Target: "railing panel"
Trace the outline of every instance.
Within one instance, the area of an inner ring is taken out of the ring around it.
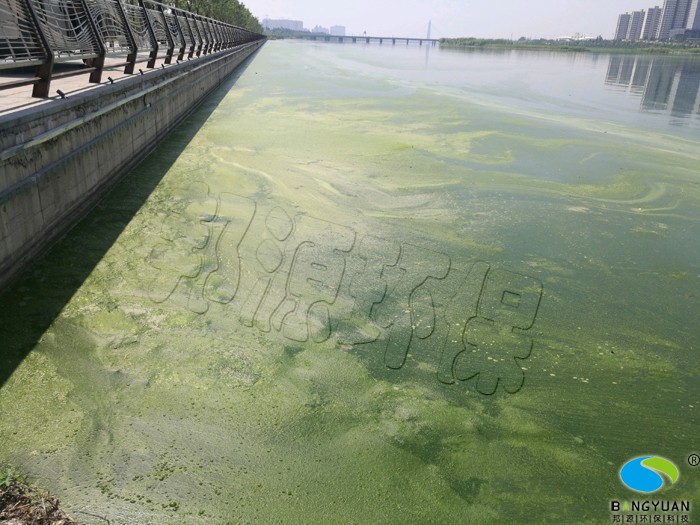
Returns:
[[[100,36],[108,54],[129,53],[135,51],[134,46],[131,40],[128,26],[121,7],[118,0],[87,0],[88,7],[97,27]]]
[[[202,40],[201,42],[203,47],[203,52],[208,53],[209,51],[209,47],[211,43],[211,38],[207,30],[203,21],[200,17],[196,17],[195,20],[196,25]]]
[[[190,13],[187,17],[190,25],[196,48],[195,53],[198,58],[201,54],[203,41],[204,41],[200,31],[194,18],[194,14]]]
[[[156,44],[149,30],[147,15],[141,7],[128,3],[123,4],[127,20],[135,40],[137,48],[141,51],[151,51],[156,48]]]
[[[96,57],[100,55],[102,50],[99,38],[93,28],[84,3],[80,0],[30,0],[36,14],[39,28],[53,53],[55,61]]]
[[[160,47],[166,47],[169,45],[169,41],[167,33],[167,29],[163,21],[163,18],[161,14],[158,10],[147,8],[146,11],[147,15],[153,29],[155,35],[156,41]]]
[[[175,46],[179,47],[185,44],[182,32],[181,32],[175,15],[170,9],[164,12],[165,19],[168,29],[173,39]]]
[[[210,23],[212,24],[216,42],[215,50],[219,50],[222,49],[225,43],[225,38],[221,26],[219,22],[215,20],[211,20]]]
[[[179,12],[176,17],[182,30],[182,35],[184,39],[185,45],[188,47],[194,45],[195,41],[193,34],[188,21],[184,13]]]
[[[35,25],[26,3],[20,0],[0,0],[0,69],[7,67],[17,67],[16,63],[20,62],[25,64],[43,61],[47,58],[47,52],[42,44]]]

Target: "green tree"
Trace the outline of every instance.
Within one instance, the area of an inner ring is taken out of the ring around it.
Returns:
[[[242,3],[237,0],[174,0],[176,7],[231,24],[256,32],[262,33],[263,29],[257,18],[252,15],[248,8]]]

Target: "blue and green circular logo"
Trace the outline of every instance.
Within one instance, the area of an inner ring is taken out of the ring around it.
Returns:
[[[679,477],[679,472],[677,467],[670,461],[664,458],[657,456],[643,456],[628,461],[622,468],[619,474],[622,481],[627,487],[635,491],[643,493],[652,493],[657,491],[663,487],[667,479],[674,485]]]

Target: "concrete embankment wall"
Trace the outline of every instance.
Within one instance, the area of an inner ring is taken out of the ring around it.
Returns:
[[[263,44],[263,40],[132,77],[111,84],[99,86],[80,94],[12,114],[0,123],[0,291],[4,287],[91,209],[112,186],[150,152],[164,136],[186,117],[206,95],[214,89],[246,59]]]

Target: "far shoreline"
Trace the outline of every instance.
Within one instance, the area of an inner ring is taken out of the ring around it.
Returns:
[[[440,38],[440,47],[445,49],[466,50],[482,49],[487,50],[522,50],[568,52],[635,55],[640,54],[674,56],[700,56],[700,42],[633,42],[605,40],[601,38],[590,40],[571,41],[561,40],[547,40],[543,39],[531,40],[522,38],[516,41],[501,39],[482,39],[469,37],[471,38]]]
[[[562,52],[635,55],[639,54],[652,55],[679,56],[700,56],[700,40],[677,41],[626,41],[606,40],[600,36],[594,39],[530,39],[522,37],[517,40],[503,39],[491,39],[471,37],[451,38],[442,38],[438,40],[440,48],[444,49],[465,50],[490,50],[494,51],[521,50]],[[385,37],[362,35],[358,36],[346,35],[329,35],[322,33],[314,33],[307,31],[297,31],[276,29],[265,31],[265,35],[271,40],[283,39],[302,40],[312,40],[318,42],[342,43],[343,39],[363,39],[370,38],[375,40],[379,38],[390,39],[395,37]],[[410,37],[410,40],[421,40],[421,37]]]

